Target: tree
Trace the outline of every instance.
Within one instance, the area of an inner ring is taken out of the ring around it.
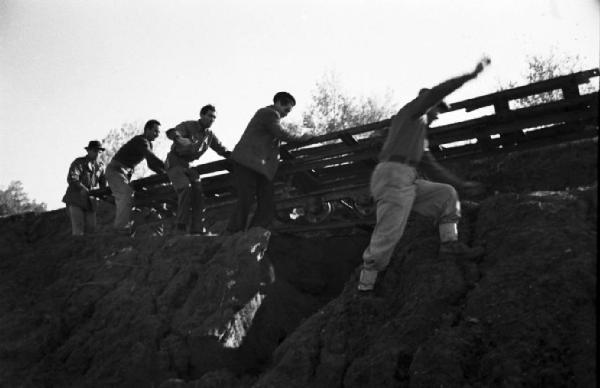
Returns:
[[[313,133],[324,134],[385,119],[395,111],[391,101],[393,95],[389,91],[383,98],[369,97],[350,97],[342,87],[338,77],[334,72],[328,72],[323,75],[321,79],[316,82],[312,95],[310,104],[303,114],[303,126],[311,128]],[[291,125],[293,130],[295,126]]]
[[[137,121],[132,123],[123,123],[120,128],[111,129],[107,135],[103,138],[102,143],[106,150],[99,155],[99,158],[106,166],[119,149],[123,145],[132,138],[137,135],[143,133],[143,123]],[[132,179],[138,179],[153,174],[153,173],[144,162],[136,166]],[[153,142],[153,151],[157,154],[168,146],[167,139],[163,137],[160,137]]]
[[[46,203],[37,203],[35,200],[31,201],[28,197],[23,188],[22,182],[18,181],[12,181],[5,190],[0,189],[0,216],[4,216],[28,212],[41,212],[46,211]]]
[[[578,55],[573,56],[563,55],[557,55],[553,52],[546,56],[534,55],[527,58],[527,68],[523,76],[523,82],[527,84],[538,82],[577,72],[582,70],[582,58]],[[538,94],[515,100],[514,107],[518,108],[537,105],[562,99],[562,90],[554,90],[554,91]],[[583,86],[581,92],[585,94],[598,90],[598,86],[590,83]],[[509,89],[518,86],[516,81],[510,81],[505,84],[500,84],[499,90]]]

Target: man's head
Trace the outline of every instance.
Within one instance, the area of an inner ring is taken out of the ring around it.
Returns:
[[[210,128],[215,120],[216,120],[216,108],[212,105],[208,104],[208,105],[203,106],[200,111],[200,117],[199,121],[200,121],[204,128]]]
[[[296,104],[294,97],[290,93],[284,92],[277,92],[273,98],[274,105],[275,109],[279,112],[282,118],[288,115],[292,109]]]
[[[427,123],[431,123],[437,119],[440,113],[448,112],[450,109],[449,105],[444,101],[442,100],[439,104],[435,106],[430,108],[426,113],[427,117]],[[419,96],[421,96],[426,93],[427,93],[431,90],[427,88],[424,88],[419,91]]]
[[[87,147],[84,148],[87,150],[87,155],[88,159],[93,160],[97,160],[99,153],[105,150],[102,146],[100,141],[96,140],[93,140],[89,142]]]
[[[159,121],[152,119],[147,121],[144,127],[144,135],[148,140],[152,141],[156,139],[159,135],[160,131],[159,130],[160,125],[161,125]]]

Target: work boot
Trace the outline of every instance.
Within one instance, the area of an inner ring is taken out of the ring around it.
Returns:
[[[359,281],[358,286],[358,290],[363,292],[372,291],[374,288],[378,273],[378,271],[374,270],[368,270],[363,268],[360,273]]]
[[[449,241],[441,243],[439,251],[440,255],[449,255],[468,260],[472,260],[481,257],[485,252],[484,248],[479,246],[473,247],[468,247],[465,243],[458,241]]]

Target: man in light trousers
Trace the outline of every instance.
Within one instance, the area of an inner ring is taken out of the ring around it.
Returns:
[[[378,273],[387,267],[396,245],[402,236],[411,210],[438,220],[441,245],[439,254],[460,256],[464,258],[475,258],[483,254],[483,248],[471,248],[459,241],[457,224],[460,218],[460,204],[455,187],[467,191],[475,192],[481,188],[478,183],[455,180],[454,186],[430,181],[418,178],[416,166],[420,166],[425,153],[426,160],[431,163],[432,157],[426,150],[427,129],[440,113],[450,109],[443,99],[468,81],[477,77],[490,62],[489,58],[483,58],[473,71],[444,82],[431,89],[422,89],[417,97],[403,107],[392,119],[387,137],[379,157],[380,161],[372,174],[370,187],[372,195],[377,205],[377,222],[371,237],[370,243],[363,254],[363,265],[360,275],[358,287],[359,291],[370,291],[374,289]]]
[[[153,148],[152,143],[158,136],[160,132],[160,122],[152,119],[146,122],[143,134],[136,135],[120,148],[109,163],[106,169],[106,176],[108,184],[115,199],[116,210],[115,215],[114,227],[117,232],[123,234],[132,234],[132,227],[130,217],[134,193],[134,191],[130,184],[132,174],[135,166],[145,159],[150,169],[157,173],[165,173],[165,168],[164,163],[153,152]]]

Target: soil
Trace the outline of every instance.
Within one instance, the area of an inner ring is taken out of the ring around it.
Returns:
[[[461,239],[470,244],[485,246],[486,254],[478,261],[461,261],[439,255],[437,231],[431,220],[411,214],[409,225],[374,293],[363,295],[355,291],[361,255],[369,240],[369,232],[356,229],[300,235],[281,235],[257,228],[245,234],[218,237],[158,236],[152,226],[141,227],[134,238],[111,235],[109,226],[114,210],[107,204],[100,207],[98,234],[72,238],[65,209],[39,214],[27,214],[0,219],[0,386],[15,387],[406,387],[589,387],[596,386],[597,141],[587,141],[541,150],[449,164],[459,175],[486,183],[489,193],[467,203],[460,229]]]

